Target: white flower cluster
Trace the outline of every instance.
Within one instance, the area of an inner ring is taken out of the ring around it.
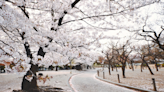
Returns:
[[[0,60],[7,60],[7,58],[13,58],[12,62],[16,65],[11,69],[19,70],[18,66],[22,66],[21,70],[22,69],[26,70],[25,67],[29,68],[28,63],[31,61],[27,54],[24,44],[26,42],[26,44],[32,55],[32,60],[34,64],[44,65],[47,67],[50,65],[64,65],[69,63],[73,59],[77,59],[82,62],[90,65],[94,63],[98,58],[100,54],[91,51],[92,47],[101,48],[102,45],[99,40],[105,37],[103,32],[108,30],[125,28],[134,27],[135,21],[139,20],[140,23],[142,19],[138,19],[140,14],[138,14],[137,8],[148,4],[153,2],[151,0],[141,1],[143,0],[136,1],[138,0],[122,0],[118,2],[118,0],[80,0],[75,6],[77,7],[72,8],[71,4],[77,0],[12,0],[9,2],[6,0],[0,0],[0,56]],[[44,53],[45,51],[45,56],[43,57],[37,55],[40,47],[42,47]],[[131,23],[128,25],[124,22]],[[135,17],[136,20],[132,19]],[[111,36],[112,34],[107,35]],[[61,24],[57,24],[61,22]]]

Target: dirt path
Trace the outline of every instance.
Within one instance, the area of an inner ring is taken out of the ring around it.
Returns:
[[[144,69],[142,73],[140,70],[141,69],[136,69],[133,71],[129,69],[126,69],[125,72],[126,78],[123,78],[122,75],[122,70],[120,69],[119,68],[117,73],[116,70],[112,71],[111,70],[111,75],[109,75],[108,70],[109,69],[105,68],[105,78],[109,80],[114,82],[118,82],[118,79],[117,74],[119,74],[121,83],[124,84],[125,84],[136,87],[144,89],[153,90],[152,78],[155,78],[157,90],[158,91],[164,92],[164,68],[160,69],[159,70],[157,73],[155,69],[152,69],[152,70],[154,74],[155,75],[151,75],[148,69]],[[100,77],[103,77],[103,73],[101,70],[100,75]]]

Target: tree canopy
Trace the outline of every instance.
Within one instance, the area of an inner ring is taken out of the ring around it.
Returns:
[[[1,62],[5,63],[7,59],[12,58],[9,62],[14,63],[15,67],[7,67],[11,71],[15,71],[19,69],[17,67],[23,66],[25,71],[29,69],[29,63],[30,63],[48,66],[53,64],[60,65],[68,64],[71,59],[77,59],[83,62],[92,65],[94,61],[98,59],[99,53],[95,52],[93,47],[100,48],[101,46],[100,40],[103,39],[110,39],[108,40],[120,38],[111,34],[107,35],[103,32],[110,31],[116,31],[122,29],[135,32],[139,32],[145,23],[146,20],[152,17],[146,17],[149,16],[145,14],[149,7],[158,6],[160,10],[155,14],[161,12],[161,7],[163,7],[163,2],[159,0],[97,0],[33,0],[1,0],[0,3],[0,58]],[[147,13],[152,14],[153,10]]]

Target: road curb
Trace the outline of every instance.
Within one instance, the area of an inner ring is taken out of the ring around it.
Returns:
[[[68,82],[70,87],[73,92],[79,92],[75,89],[74,88],[72,85],[71,81],[72,77],[73,77],[79,74],[83,74],[81,73],[76,73],[78,74],[74,74],[69,78]]]
[[[74,74],[69,78],[68,82],[70,87],[73,92],[76,92],[72,85],[71,80],[73,76],[77,75],[78,74]]]
[[[102,78],[97,76],[97,75],[96,73],[95,78],[96,78],[102,81],[106,82],[117,85],[123,87],[130,89],[131,89],[143,92],[157,92],[159,91],[155,91],[143,89],[131,86],[119,83],[118,83],[105,79]]]

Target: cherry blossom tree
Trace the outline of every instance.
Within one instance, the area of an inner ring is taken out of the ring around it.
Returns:
[[[120,47],[115,47],[115,51],[117,52],[116,57],[118,58],[116,58],[118,61],[119,62],[122,64],[122,72],[123,78],[127,78],[125,76],[125,69],[127,61],[132,51],[130,48],[130,43],[128,39],[127,42],[122,45],[118,46]]]
[[[151,49],[149,44],[147,45],[141,46],[137,48],[138,53],[140,58],[142,61],[141,67],[141,71],[142,73],[142,69],[144,62],[148,68],[151,75],[155,75],[154,74],[149,66],[147,60],[145,59],[149,57],[150,55],[151,57],[151,53],[150,49]]]
[[[164,2],[161,0],[158,2],[160,3],[153,4],[144,8],[145,10],[145,12],[142,12],[139,17],[143,19],[140,23],[138,27],[139,28],[134,29],[136,30],[131,29],[131,31],[136,32],[138,36],[139,34],[140,36],[139,38],[141,39],[140,37],[142,37],[145,39],[143,40],[150,41],[151,41],[159,46],[159,49],[160,47],[163,51],[164,50],[163,41],[162,42],[163,37],[164,33],[163,35],[164,25],[163,26],[164,21],[163,23],[164,19],[163,21],[164,15],[163,8]]]
[[[111,44],[111,48],[109,48],[109,46],[107,51],[105,51],[105,54],[104,51],[102,52],[106,55],[105,56],[106,60],[108,63],[108,67],[109,75],[111,75],[111,70],[110,69],[111,67],[113,72],[114,63],[113,65],[112,62],[113,64],[115,60],[113,60],[117,57],[116,56],[114,52],[114,48],[115,48],[113,41]]]
[[[99,42],[100,39],[108,38],[109,39],[114,36],[104,36],[102,32],[107,31],[121,29],[130,29],[133,25],[137,25],[137,22],[143,20],[137,17],[140,16],[140,9],[147,6],[161,2],[158,0],[143,0],[137,1],[125,0],[118,1],[106,0],[33,0],[0,0],[0,29],[1,33],[0,44],[1,44],[0,49],[1,60],[5,60],[11,58],[14,65],[13,67],[7,67],[8,71],[16,71],[20,69],[27,72],[23,79],[22,86],[22,90],[30,90],[37,89],[37,77],[36,73],[37,71],[37,67],[42,65],[46,65],[47,67],[55,62],[56,65],[61,65],[68,64],[70,59],[75,58],[81,59],[85,63],[93,64],[98,55],[91,52],[93,45],[96,49],[102,46]],[[29,75],[32,75],[32,79],[30,82],[26,80]],[[131,24],[125,25],[125,21]],[[25,84],[30,84],[28,86]]]
[[[37,89],[37,85],[36,81],[37,77],[36,74],[38,65],[39,66],[44,65],[48,66],[53,64],[56,60],[57,63],[54,63],[58,65],[63,65],[68,63],[69,57],[74,58],[78,58],[80,57],[80,59],[87,60],[91,65],[97,56],[90,54],[92,53],[87,54],[85,50],[86,49],[90,49],[87,46],[92,43],[96,41],[96,40],[91,41],[87,39],[86,39],[88,35],[83,35],[88,33],[84,32],[75,32],[76,30],[71,31],[71,29],[64,30],[66,26],[63,26],[63,29],[60,28],[62,20],[63,14],[60,10],[55,12],[57,12],[57,13],[55,18],[58,18],[58,22],[57,26],[54,24],[56,19],[54,19],[53,19],[54,15],[53,10],[51,10],[51,8],[55,8],[50,6],[50,10],[50,11],[43,13],[39,11],[48,11],[38,7],[33,10],[37,9],[39,13],[43,16],[43,14],[50,14],[53,20],[53,21],[52,23],[49,19],[48,21],[51,27],[47,27],[43,26],[47,23],[43,23],[41,22],[46,20],[46,18],[38,20],[32,19],[34,16],[38,18],[36,13],[32,15],[33,11],[29,9],[30,13],[29,13],[27,9],[32,7],[25,5],[32,3],[37,3],[36,2],[18,1],[10,1],[6,0],[8,1],[2,1],[0,2],[1,8],[1,17],[0,15],[1,22],[1,26],[0,24],[2,34],[1,41],[1,56],[3,56],[2,60],[6,60],[6,58],[12,58],[14,62],[10,62],[16,64],[12,68],[8,67],[6,67],[10,72],[14,71],[18,71],[18,70],[21,66],[23,71],[28,71],[24,77],[23,80],[22,85],[22,89],[25,90],[30,90]],[[27,75],[32,75],[32,79],[29,83],[26,78],[31,77]],[[76,2],[72,2],[71,7],[73,8],[77,2],[78,0],[74,1]],[[64,15],[66,11],[63,10]],[[57,3],[61,4],[61,1]],[[79,54],[82,54],[82,55],[79,56]],[[60,14],[61,12],[61,15],[57,15]],[[81,52],[83,51],[83,54]],[[40,2],[43,3],[45,2]]]

